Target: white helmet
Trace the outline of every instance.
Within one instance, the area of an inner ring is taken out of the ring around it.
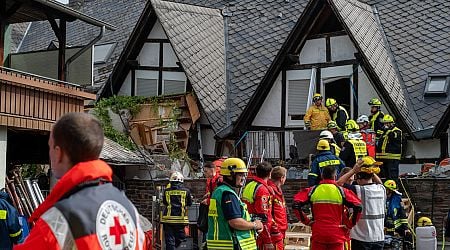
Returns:
[[[357,118],[357,123],[362,123],[367,122],[368,124],[369,120],[369,119],[367,115],[362,115]]]
[[[179,172],[174,172],[170,177],[169,181],[172,182],[179,182],[183,183],[184,182],[184,178],[182,174]]]
[[[348,139],[355,139],[353,140],[363,139],[361,133],[359,132],[352,132],[348,133]]]
[[[320,139],[330,139],[330,140],[334,139],[333,135],[330,131],[326,130],[325,130],[321,132],[319,136]]]

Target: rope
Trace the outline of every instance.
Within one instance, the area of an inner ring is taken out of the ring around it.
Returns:
[[[410,202],[411,206],[412,220],[413,224],[415,221],[415,208],[413,202],[408,193],[406,189],[404,184],[403,183],[402,178],[398,178],[403,189],[405,193],[407,198]],[[414,237],[413,238],[413,244],[414,246],[416,235],[414,229],[414,225],[410,226],[408,222],[408,228],[409,228],[411,232]]]

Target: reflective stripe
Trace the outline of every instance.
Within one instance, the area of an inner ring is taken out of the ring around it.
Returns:
[[[385,153],[376,153],[376,157],[380,159],[395,159],[400,160],[401,158],[401,154],[397,154]]]
[[[330,146],[333,147],[335,152],[334,151],[335,156],[339,157],[339,156],[341,149],[336,143],[331,143]]]
[[[353,145],[354,152],[356,159],[361,158],[365,156],[367,156],[367,150],[366,143],[362,140],[358,140],[352,139],[347,141]]]
[[[189,222],[186,211],[186,203],[185,205],[187,192],[184,190],[167,190],[165,193],[165,198],[168,204],[166,208],[166,212],[162,217],[161,222],[165,223],[176,224],[188,224]],[[181,208],[181,215],[172,215],[172,211],[171,196],[180,196]]]
[[[44,213],[41,217],[47,224],[51,230],[59,245],[60,249],[76,249],[76,248],[72,234],[70,230],[69,225],[66,219],[59,209],[52,207],[48,211]]]
[[[382,138],[383,140],[381,148],[381,152],[377,152],[376,155],[377,158],[382,159],[393,159],[400,160],[401,158],[401,153],[392,153],[386,152],[386,148],[389,142],[389,134],[395,131],[401,131],[399,128],[395,127],[393,129],[389,130],[384,134]],[[401,147],[402,147],[401,143],[400,146]]]
[[[378,219],[384,219],[385,215],[384,214],[380,214],[378,215],[364,215],[360,218],[363,219],[371,220]]]
[[[323,167],[330,166],[340,165],[340,161],[338,160],[326,160],[328,161],[319,162],[319,167]]]
[[[311,172],[307,175],[309,175],[313,176],[318,177],[318,174],[316,174]]]
[[[242,200],[244,200],[248,202],[249,204],[253,204],[254,200],[254,197],[255,191],[259,183],[255,181],[251,181],[251,182],[247,184],[244,188],[242,195]]]
[[[338,112],[340,111],[338,110],[343,110],[345,112],[346,118],[347,119],[349,118],[348,113],[345,108],[341,107],[343,106],[338,106],[338,109],[333,114],[332,120],[336,122]]]
[[[15,233],[11,234],[8,235],[11,237],[15,237],[19,236],[22,232],[22,229],[21,229]]]
[[[310,195],[310,200],[313,204],[316,203],[326,203],[337,204],[341,204],[343,203],[343,199],[342,194],[338,187],[336,185],[332,184],[321,184],[317,186],[316,187]]]
[[[0,219],[2,220],[6,220],[7,216],[7,210],[0,210]]]

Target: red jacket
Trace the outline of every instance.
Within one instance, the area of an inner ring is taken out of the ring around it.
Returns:
[[[268,244],[272,243],[270,232],[272,225],[273,218],[272,217],[272,202],[273,192],[272,188],[268,185],[266,181],[258,177],[254,176],[252,181],[247,184],[244,190],[243,195],[243,200],[247,205],[249,214],[260,216],[263,215],[267,218],[267,221],[263,223],[264,227],[263,231],[258,236],[257,241],[257,245],[260,246],[264,244]],[[247,190],[252,186],[252,182],[257,182],[253,193],[253,202],[250,202],[246,197]]]
[[[69,248],[86,249],[104,249],[110,247],[137,249],[143,249],[145,242],[144,235],[139,225],[139,215],[130,201],[110,183],[112,179],[112,170],[105,162],[98,160],[83,162],[75,165],[62,177],[42,204],[35,210],[29,219],[36,224],[23,244],[18,245],[13,249],[47,249],[56,250]]]
[[[272,210],[274,226],[272,226],[272,239],[274,242],[278,240],[279,240],[276,234],[274,233],[280,232],[281,234],[280,236],[284,238],[284,236],[288,226],[287,215],[287,210],[284,196],[282,190],[275,183],[270,180],[268,180],[268,185],[272,188],[273,192],[273,199]]]
[[[352,191],[338,186],[334,180],[324,179],[318,185],[304,189],[297,193],[294,197],[294,212],[304,224],[312,226],[312,240],[314,241],[326,243],[342,243],[346,241],[347,230],[355,225],[357,221],[360,217],[362,208],[361,201]],[[312,203],[312,208],[313,219],[309,220],[300,208],[307,203]],[[354,213],[351,221],[345,218],[344,207],[348,207],[353,208]]]
[[[373,130],[369,129],[363,129],[360,131],[363,139],[366,143],[366,147],[367,149],[368,155],[374,158],[375,158],[376,152],[375,146],[376,142],[376,134]]]
[[[216,187],[217,187],[218,183],[222,182],[222,176],[218,174],[217,173],[214,177],[210,178],[207,179],[206,184],[207,205],[211,204],[210,203],[210,198],[212,193]]]

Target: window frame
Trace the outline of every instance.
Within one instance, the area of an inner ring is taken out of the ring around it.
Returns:
[[[96,65],[105,64],[111,56],[117,44],[117,42],[108,42],[110,43],[96,44],[93,46],[92,59],[93,64]],[[105,46],[107,45],[111,45],[111,46],[103,58],[103,60],[101,61],[95,61],[95,51],[96,47]]]
[[[427,97],[447,97],[448,95],[448,89],[450,81],[450,74],[429,74],[427,78],[427,80],[424,91],[424,96]],[[445,78],[444,90],[442,91],[428,91],[428,89],[431,83],[432,79],[433,78]]]
[[[305,69],[301,70],[290,70],[286,71],[286,92],[285,97],[286,105],[286,109],[285,113],[286,121],[285,127],[298,127],[303,128],[305,125],[304,120],[295,120],[291,119],[291,117],[288,112],[289,108],[289,81],[302,80],[308,80],[310,85],[309,88],[309,92],[313,93],[315,91],[311,90],[311,88],[315,88],[315,80],[314,78],[311,82],[311,77],[313,69]],[[312,95],[310,97],[310,93],[307,93],[308,97],[306,101],[307,103],[307,108],[305,111],[305,115],[311,101]]]

